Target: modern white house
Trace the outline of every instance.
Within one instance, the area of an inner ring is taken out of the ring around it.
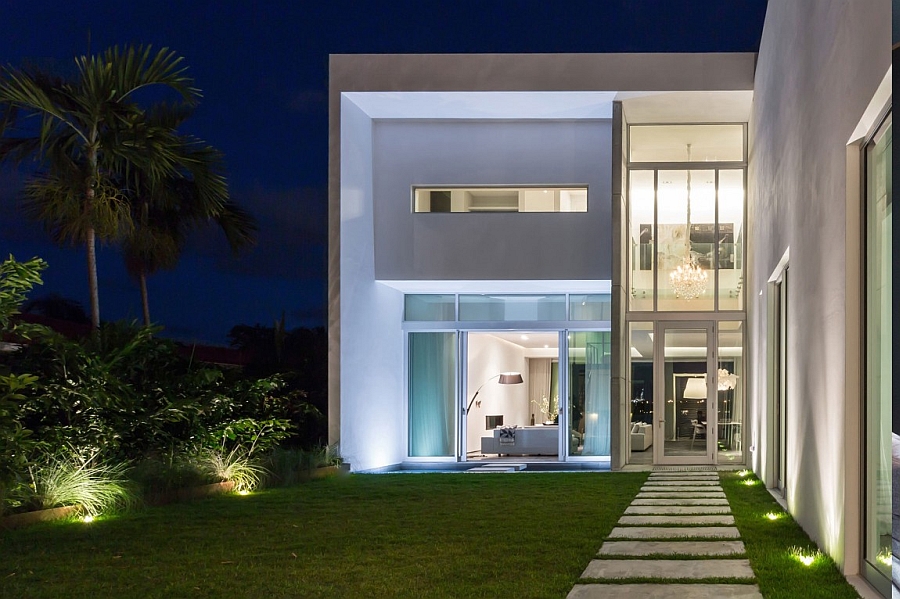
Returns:
[[[613,469],[674,465],[725,465],[753,469],[812,537],[867,594],[891,595],[890,439],[892,387],[891,4],[884,0],[859,5],[831,0],[801,2],[770,1],[758,54],[563,54],[333,55],[330,63],[329,306],[329,436],[355,471],[462,469],[485,464],[526,464],[528,468]]]

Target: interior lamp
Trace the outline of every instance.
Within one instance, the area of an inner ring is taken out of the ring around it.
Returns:
[[[718,385],[718,391],[725,391],[735,389],[737,382],[738,375],[729,373],[728,369],[718,369],[717,373]]]
[[[497,378],[500,385],[520,384],[524,382],[522,375],[516,372],[507,372],[505,373],[501,373],[494,376],[485,381],[476,391],[465,410],[465,414],[468,414],[477,396],[482,388],[489,382]]]
[[[685,387],[683,398],[688,399],[707,399],[707,390],[704,378],[698,377],[693,378],[689,378]]]

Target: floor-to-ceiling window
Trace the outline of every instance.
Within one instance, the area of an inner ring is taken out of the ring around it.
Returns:
[[[889,596],[892,571],[892,486],[891,481],[892,357],[892,122],[890,113],[865,148],[866,195],[865,210],[866,221],[865,292],[865,509],[864,569],[867,577],[885,596]]]
[[[585,331],[568,333],[569,377],[569,416],[568,455],[573,456],[610,456],[610,380],[611,336],[608,331]]]
[[[665,443],[653,453],[657,462],[676,455],[679,462],[694,455],[700,461],[716,460],[737,463],[744,462],[744,379],[741,375],[745,312],[744,267],[746,160],[746,126],[740,123],[721,124],[633,125],[628,127],[627,164],[628,169],[626,235],[628,240],[626,320],[629,324],[629,384],[626,391],[631,401],[630,462],[645,463],[648,447]],[[663,376],[655,387],[647,383],[652,377],[654,351],[668,340],[653,335],[654,325],[664,323],[668,338],[674,345],[663,352],[673,376]],[[702,336],[687,321],[710,322]],[[718,359],[718,368],[707,367],[704,358]]]
[[[788,413],[787,354],[788,332],[788,276],[789,270],[786,263],[770,285],[771,303],[769,342],[772,349],[770,373],[770,393],[772,409],[771,429],[771,438],[773,454],[773,477],[774,487],[785,499],[787,494],[787,428]]]
[[[409,352],[408,384],[409,452],[410,457],[452,457],[456,446],[455,421],[457,368],[457,335],[452,332],[415,332],[409,334],[408,348]]]
[[[404,324],[408,341],[408,457],[414,461],[423,458],[455,458],[461,461],[523,457],[540,460],[596,461],[610,457],[611,405],[610,293],[470,293],[466,294],[406,294]],[[519,376],[510,384],[508,374]],[[515,427],[515,431],[498,430]]]

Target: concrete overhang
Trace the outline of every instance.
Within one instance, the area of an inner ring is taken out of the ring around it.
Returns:
[[[348,99],[372,119],[610,119],[613,101],[622,101],[628,123],[725,122],[746,122],[750,115],[756,53],[640,54],[614,54],[463,54],[441,55],[334,55],[330,57],[330,101],[336,115],[341,97]]]

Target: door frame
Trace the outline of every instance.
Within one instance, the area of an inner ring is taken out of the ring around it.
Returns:
[[[558,337],[557,348],[559,399],[557,406],[559,424],[557,442],[557,461],[563,462],[568,460],[568,398],[569,386],[567,361],[568,351],[568,328],[517,327],[512,329],[496,328],[477,328],[457,329],[457,358],[458,362],[457,373],[457,386],[456,453],[455,460],[460,463],[469,461],[468,432],[468,415],[465,410],[475,391],[468,389],[468,360],[469,334],[488,334],[500,332],[520,332],[557,333]],[[523,373],[527,382],[528,372]],[[523,456],[522,460],[527,461],[528,456]]]
[[[713,465],[717,463],[718,403],[716,399],[717,379],[717,322],[712,320],[659,320],[654,323],[654,387],[653,410],[654,429],[653,436],[653,463],[661,465]],[[705,329],[707,337],[706,390],[706,412],[707,416],[706,433],[706,451],[704,455],[684,456],[665,456],[665,450],[665,335],[667,330]]]

